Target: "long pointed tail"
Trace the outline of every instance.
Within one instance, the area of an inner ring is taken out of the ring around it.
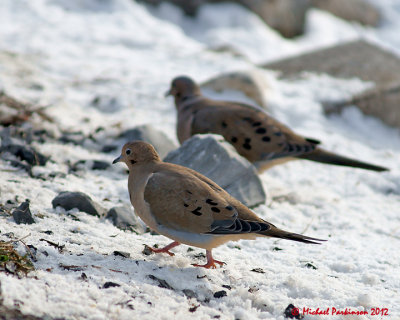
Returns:
[[[383,167],[363,162],[353,159],[338,155],[334,153],[323,150],[323,149],[318,148],[311,153],[298,156],[298,158],[305,159],[317,162],[337,165],[342,166],[346,166],[365,169],[370,170],[381,172],[382,171],[387,171],[390,169]]]
[[[317,244],[321,244],[320,242],[326,241],[326,240],[315,238],[310,237],[299,234],[288,232],[275,227],[272,227],[272,228],[262,232],[259,233],[261,234],[270,237],[285,239],[295,241],[306,243]]]

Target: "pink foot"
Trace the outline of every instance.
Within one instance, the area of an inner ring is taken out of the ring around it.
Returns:
[[[175,254],[169,251],[171,249],[179,245],[180,245],[180,243],[176,241],[175,241],[170,244],[160,249],[156,248],[149,247],[150,250],[155,253],[166,253],[170,255],[170,256],[174,256]]]
[[[207,263],[203,265],[196,264],[192,264],[193,266],[198,267],[202,267],[208,269],[215,269],[217,268],[216,264],[218,264],[221,266],[225,264],[224,262],[213,259],[212,255],[211,250],[206,250]]]

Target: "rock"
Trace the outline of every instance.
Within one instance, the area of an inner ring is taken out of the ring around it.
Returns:
[[[317,8],[328,11],[337,16],[341,18],[346,20],[358,22],[362,24],[377,27],[381,19],[381,14],[379,10],[370,2],[363,0],[311,0],[311,5]]]
[[[108,169],[111,165],[111,164],[102,160],[80,160],[71,166],[71,170],[73,171],[77,171],[83,169],[100,170],[104,170]]]
[[[114,207],[109,210],[106,216],[106,218],[111,220],[114,225],[118,228],[124,230],[131,230],[139,234],[143,234],[146,232],[146,228],[140,221],[138,217],[134,214],[133,209],[130,205],[123,205],[125,206]]]
[[[169,152],[177,147],[164,133],[156,129],[150,125],[142,125],[134,128],[121,133],[120,138],[124,139],[124,143],[135,140],[139,140],[147,142],[153,145],[156,150],[159,154],[162,159]],[[123,146],[119,146],[120,149]]]
[[[284,312],[284,316],[285,318],[294,319],[303,319],[304,317],[304,315],[300,313],[300,308],[296,307],[292,304],[289,304],[286,308]]]
[[[70,210],[76,208],[81,211],[85,212],[91,215],[99,216],[103,216],[105,213],[105,209],[95,202],[87,195],[81,192],[71,192],[65,191],[59,193],[52,201],[53,208],[60,206],[66,210]]]
[[[105,283],[104,284],[102,288],[105,289],[113,287],[120,287],[120,284],[118,284],[110,281]]]
[[[194,16],[197,12],[200,6],[206,3],[214,3],[229,2],[236,3],[245,7],[257,14],[264,22],[281,33],[284,37],[294,37],[302,34],[304,30],[305,15],[310,6],[310,0],[233,0],[229,1],[225,0],[195,0],[191,1],[183,0],[139,0],[140,2],[144,2],[153,5],[158,5],[162,2],[167,1],[179,7],[189,16]]]
[[[45,165],[49,158],[38,152],[32,147],[21,144],[13,144],[3,145],[0,148],[0,152],[4,158],[3,153],[9,153],[20,159],[22,161],[26,161],[29,165],[34,166],[36,165],[43,166]]]
[[[14,219],[17,224],[31,224],[35,223],[35,222],[32,216],[29,206],[30,202],[28,198],[26,201],[22,203],[19,207],[14,210],[12,214]]]
[[[115,251],[112,253],[116,256],[120,256],[125,258],[129,258],[130,257],[130,253],[121,251]]]
[[[251,99],[258,104],[261,108],[267,109],[267,105],[265,99],[265,92],[268,90],[269,86],[266,81],[261,72],[254,69],[252,70],[227,73],[213,78],[201,84],[201,89],[211,89],[217,92],[221,92],[225,90],[235,90],[243,92],[247,97]]]
[[[158,286],[161,288],[165,288],[170,290],[174,290],[174,289],[168,282],[163,279],[161,279],[153,275],[149,274],[147,277],[157,282],[158,282]]]
[[[61,137],[58,140],[63,143],[68,144],[70,143],[76,145],[83,145],[84,142],[86,138],[83,132],[79,131],[77,132],[63,132]]]
[[[365,114],[375,116],[392,126],[400,127],[400,110],[399,106],[400,96],[400,58],[393,54],[377,46],[361,40],[357,40],[325,49],[319,50],[294,57],[263,65],[264,68],[282,71],[282,77],[292,77],[306,71],[317,73],[326,73],[334,77],[347,79],[356,78],[360,78],[361,80],[374,82],[374,87],[354,96],[350,100],[331,102],[321,101],[324,107],[326,113],[339,112],[345,107],[351,105],[357,105]]]
[[[208,135],[196,135],[184,142],[180,148],[169,153],[164,161],[186,166],[203,174],[214,181],[218,184],[234,197],[251,208],[266,202],[266,196],[261,183],[254,166],[244,158],[240,156],[230,144],[224,140],[224,138],[218,135],[206,134]]]
[[[220,290],[222,291],[218,291],[213,294],[214,298],[221,298],[227,296],[227,292],[224,290]]]
[[[241,0],[237,2],[242,4],[258,15],[267,25],[280,32],[284,37],[291,38],[301,35],[304,31],[305,18],[307,10],[310,8],[310,0]]]
[[[91,105],[97,109],[103,112],[107,113],[111,113],[116,112],[120,110],[124,107],[124,104],[120,101],[121,100],[117,97],[106,95],[98,95],[91,101]]]
[[[192,298],[196,298],[197,300],[197,295],[193,290],[189,289],[183,289],[182,291],[184,294],[188,299]]]

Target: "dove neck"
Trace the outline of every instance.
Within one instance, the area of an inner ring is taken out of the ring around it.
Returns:
[[[179,111],[183,109],[187,106],[199,101],[202,100],[202,96],[199,94],[194,94],[190,95],[187,95],[179,98],[175,97],[175,103]]]

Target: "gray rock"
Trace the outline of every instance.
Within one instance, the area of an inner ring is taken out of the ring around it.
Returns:
[[[120,101],[121,100],[117,97],[106,95],[98,95],[91,101],[91,105],[98,109],[99,110],[106,113],[111,113],[116,112],[120,110],[124,107],[124,103]]]
[[[65,131],[59,139],[59,141],[65,144],[83,145],[84,141],[88,138],[80,131],[76,132],[69,132]]]
[[[134,128],[121,133],[120,138],[124,139],[124,143],[129,141],[138,140],[144,141],[152,144],[162,159],[169,152],[177,147],[164,133],[156,129],[150,125],[142,125]],[[120,148],[123,146],[119,146],[119,150]]]
[[[307,10],[310,8],[310,0],[240,0],[239,2],[254,12],[268,25],[281,33],[284,37],[291,38],[303,34],[304,30],[305,18]]]
[[[224,138],[218,135],[206,134],[208,135],[196,135],[183,143],[177,150],[170,152],[164,160],[165,161],[185,166],[195,170],[203,174],[214,181],[218,184],[234,197],[251,208],[266,202],[266,195],[261,182],[253,165],[244,158],[240,156],[230,144],[224,140]]]
[[[87,195],[81,192],[71,192],[65,191],[59,193],[52,201],[53,208],[60,206],[66,210],[70,210],[76,208],[81,211],[87,213],[91,215],[99,216],[103,216],[105,213],[105,209],[95,202]]]
[[[102,160],[80,160],[71,166],[71,170],[73,171],[77,171],[82,169],[101,170],[105,170],[107,169],[112,165],[108,162],[106,162]]]
[[[340,112],[342,108],[351,105],[356,105],[366,114],[376,116],[388,124],[394,126],[400,127],[400,110],[399,106],[400,96],[400,58],[393,54],[375,45],[369,43],[362,40],[358,40],[294,57],[263,65],[263,67],[274,70],[278,70],[282,73],[282,77],[289,77],[298,76],[303,72],[326,73],[334,77],[347,79],[358,78],[365,81],[374,82],[374,87],[363,92],[345,101],[341,101],[331,102],[321,101],[324,106],[326,113],[336,112]]]
[[[36,165],[43,166],[45,165],[49,158],[38,152],[32,147],[21,144],[10,144],[3,146],[3,144],[0,148],[0,152],[2,157],[4,157],[4,154],[9,153],[20,159],[22,161],[26,161],[29,165],[34,166]]]
[[[267,109],[267,105],[265,99],[265,93],[270,88],[268,84],[260,71],[254,70],[233,72],[220,75],[216,77],[212,78],[201,84],[201,89],[211,89],[217,92],[221,92],[225,90],[234,90],[243,92],[245,95],[254,101],[260,106],[265,109]]]
[[[229,1],[225,0],[154,0],[138,0],[153,5],[157,5],[164,1],[170,2],[179,7],[188,15],[193,16],[196,14],[200,6],[206,3],[214,3],[229,2],[236,3],[245,7],[252,11],[256,14],[267,24],[281,33],[284,37],[294,37],[302,34],[304,30],[305,15],[310,6],[310,0],[233,0]]]
[[[32,216],[29,206],[30,203],[28,199],[26,201],[22,203],[19,207],[14,210],[12,214],[14,219],[17,224],[31,224],[35,223],[35,222]]]
[[[317,8],[328,11],[337,16],[341,18],[346,20],[358,22],[365,25],[378,26],[381,19],[381,14],[379,10],[370,2],[363,0],[311,0],[311,5]]]
[[[140,221],[138,217],[134,213],[133,208],[129,205],[122,205],[124,206],[114,207],[109,210],[106,216],[106,218],[111,220],[114,225],[118,228],[124,230],[132,230],[138,234],[142,234],[146,232],[146,228]]]

